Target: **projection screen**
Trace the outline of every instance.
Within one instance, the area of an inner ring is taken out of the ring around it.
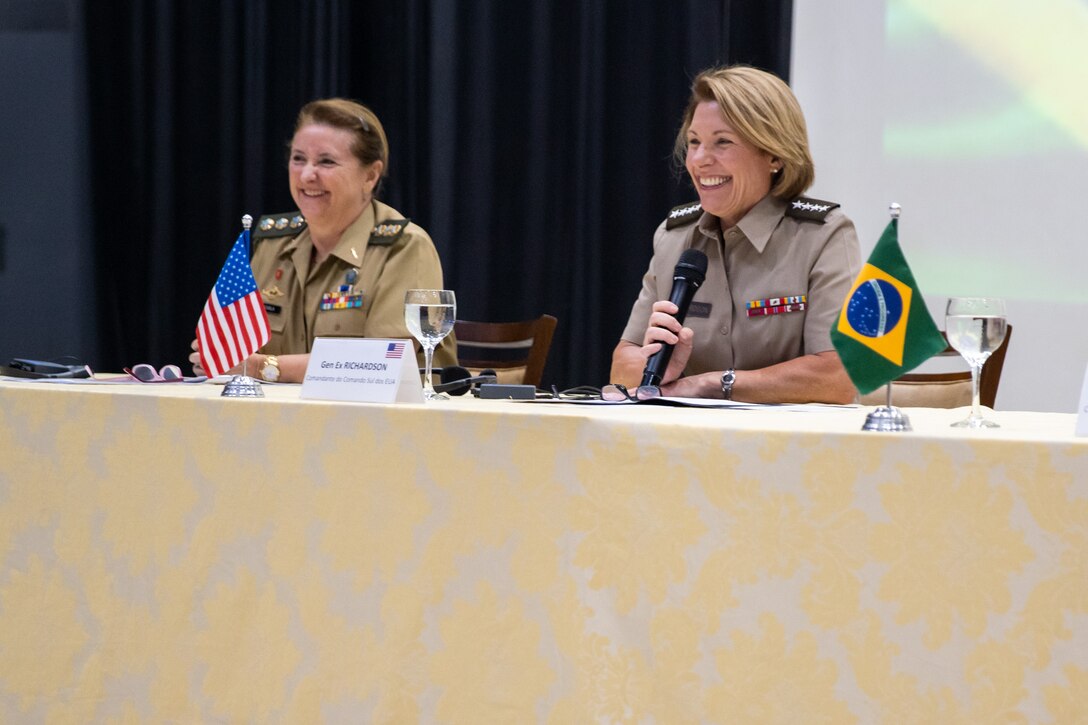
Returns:
[[[901,203],[900,242],[935,320],[943,330],[944,305],[948,296],[983,295],[1005,297],[1013,333],[996,405],[997,409],[1075,412],[1088,359],[1088,287],[1079,278],[1088,265],[1088,203],[1088,0],[884,0],[795,0],[791,83],[805,111],[818,174],[811,195],[837,201],[855,221],[866,257],[886,224],[889,202]]]

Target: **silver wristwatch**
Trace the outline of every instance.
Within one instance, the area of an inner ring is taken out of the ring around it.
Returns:
[[[721,379],[721,387],[724,400],[731,400],[733,387],[736,379],[736,370],[731,368],[723,372]]]

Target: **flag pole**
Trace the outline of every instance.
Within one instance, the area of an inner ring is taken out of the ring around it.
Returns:
[[[248,398],[265,397],[259,382],[248,376],[247,368],[248,360],[248,354],[242,361],[242,374],[233,376],[224,387],[221,396],[226,397],[241,397]],[[245,242],[247,261],[250,256],[251,230],[253,219],[252,215],[246,214],[241,218],[243,229],[242,234]]]
[[[886,405],[878,407],[869,413],[862,428],[863,431],[903,432],[911,432],[912,428],[908,416],[899,409],[892,405],[892,381],[887,381],[886,386]],[[901,214],[901,208],[900,204],[893,202],[889,206],[889,215],[896,224]]]
[[[251,258],[251,228],[253,219],[251,215],[245,214],[241,219],[243,230],[243,235],[245,242],[245,249],[247,258]],[[247,366],[248,364],[248,355],[243,359],[243,363],[242,377],[248,378]]]

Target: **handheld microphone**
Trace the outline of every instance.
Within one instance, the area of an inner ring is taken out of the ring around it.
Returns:
[[[679,308],[675,317],[682,324],[694,295],[705,279],[708,262],[706,255],[701,251],[688,248],[682,253],[674,271],[673,284],[669,300]],[[640,386],[658,386],[668,366],[674,346],[662,343],[662,348],[648,359]]]

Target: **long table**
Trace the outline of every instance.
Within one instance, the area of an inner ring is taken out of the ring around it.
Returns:
[[[336,404],[301,400],[296,386],[266,386],[261,400],[223,399],[217,385],[66,385],[0,381],[0,722],[581,722],[820,722],[1083,722],[1088,716],[1088,440],[1073,437],[1073,415],[995,411],[1000,430],[968,431],[948,428],[965,410],[910,409],[914,433],[861,433],[866,408],[715,410],[637,406],[603,407],[462,399],[426,405]]]

